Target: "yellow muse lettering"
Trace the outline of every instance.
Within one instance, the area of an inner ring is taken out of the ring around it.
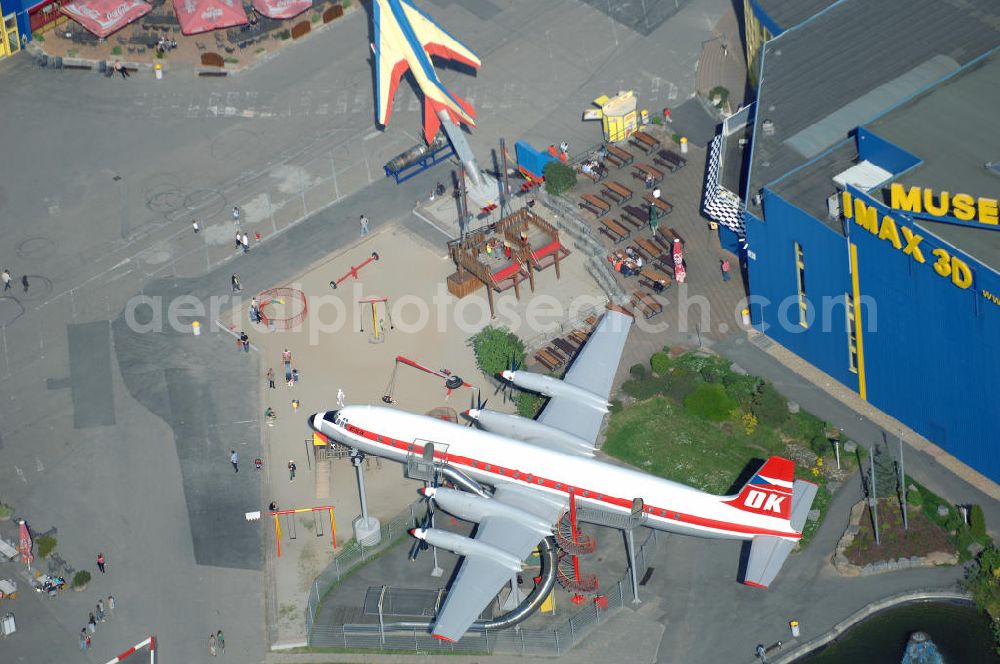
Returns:
[[[965,193],[951,194],[947,191],[935,192],[929,188],[913,187],[905,187],[897,182],[890,185],[890,207],[897,210],[935,217],[951,216],[962,221],[973,221],[980,224],[996,226],[1000,221],[1000,206],[997,199],[981,197],[977,198]]]

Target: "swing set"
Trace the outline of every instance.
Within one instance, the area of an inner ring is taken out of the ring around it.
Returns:
[[[389,303],[389,297],[372,296],[364,298],[358,300],[359,309],[361,324],[360,332],[364,332],[364,322],[367,317],[364,310],[366,306],[370,306],[370,318],[371,322],[369,338],[369,343],[375,344],[384,342],[386,336],[385,323],[385,319],[378,317],[378,305],[381,303],[386,318],[388,318],[390,330],[394,329]]]
[[[473,386],[465,381],[460,377],[445,369],[435,371],[401,355],[396,356],[394,365],[391,376],[385,390],[382,401],[387,404],[392,404],[396,402],[393,397],[398,370],[401,364],[415,368],[421,371],[438,377],[444,379],[444,384],[447,391],[446,398],[450,396],[452,391],[463,387],[472,388]]]
[[[280,517],[285,516],[290,540],[297,540],[296,514],[312,512],[317,537],[324,537],[324,526],[326,519],[317,514],[328,510],[331,535],[331,540],[334,550],[337,550],[336,531],[333,506],[319,506],[315,507],[272,511],[271,514],[274,520],[277,558],[281,558],[281,546],[282,530]]]

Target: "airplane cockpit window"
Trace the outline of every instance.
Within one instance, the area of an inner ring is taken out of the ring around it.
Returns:
[[[335,424],[337,423],[338,415],[339,411],[328,411],[324,413],[323,418],[326,421]]]

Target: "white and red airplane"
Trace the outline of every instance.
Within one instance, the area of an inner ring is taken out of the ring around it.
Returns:
[[[434,529],[415,529],[413,535],[463,556],[462,565],[433,624],[432,635],[445,640],[459,640],[510,577],[512,571],[555,526],[573,495],[578,504],[624,514],[631,513],[636,498],[641,498],[646,527],[700,537],[748,540],[752,542],[744,583],[767,588],[798,541],[817,486],[794,478],[794,463],[781,457],[770,457],[737,495],[719,496],[594,458],[596,437],[607,410],[611,386],[633,318],[626,311],[611,306],[562,380],[522,371],[504,371],[505,380],[550,398],[537,420],[478,409],[468,413],[484,430],[384,407],[351,406],[311,416],[310,427],[332,440],[360,451],[403,463],[410,457],[431,452],[437,460],[496,490],[486,497],[443,489],[427,490],[439,506],[458,517],[479,523],[474,539]]]

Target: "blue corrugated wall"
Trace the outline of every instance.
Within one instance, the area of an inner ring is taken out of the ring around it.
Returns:
[[[752,295],[751,316],[754,325],[779,343],[853,389],[857,390],[857,376],[850,371],[844,295],[850,288],[849,262],[845,237],[778,196],[765,189],[763,203],[767,221],[763,222],[752,215],[746,217],[746,228],[749,247],[755,258],[748,260],[749,289]],[[814,314],[812,323],[806,329],[798,325],[797,282],[794,245],[797,241],[802,246],[805,260],[806,292]]]

